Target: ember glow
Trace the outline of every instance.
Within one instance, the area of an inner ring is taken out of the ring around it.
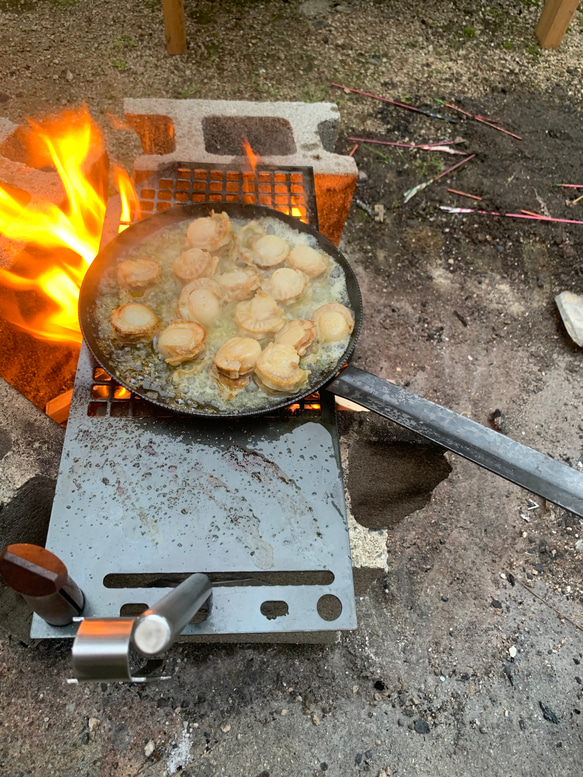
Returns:
[[[0,284],[5,288],[0,305],[0,315],[38,339],[59,342],[80,343],[82,339],[77,316],[77,303],[80,286],[88,266],[98,252],[106,209],[107,192],[103,190],[107,175],[107,160],[101,135],[86,108],[65,112],[40,124],[31,121],[30,148],[37,166],[52,165],[60,177],[65,193],[64,204],[60,207],[46,200],[23,206],[0,183],[0,234],[9,240],[25,242],[27,246],[15,260],[12,270],[0,269]],[[128,176],[117,167],[116,176],[126,195],[125,213],[129,214],[136,201]],[[29,303],[23,305],[25,295]]]

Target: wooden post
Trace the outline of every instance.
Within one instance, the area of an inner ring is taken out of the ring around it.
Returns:
[[[580,0],[546,0],[545,4],[535,31],[541,46],[544,48],[558,48],[578,6]]]
[[[184,15],[184,9],[183,0],[162,0],[165,24],[166,42],[168,53],[172,55],[183,54],[187,53],[187,46]]]

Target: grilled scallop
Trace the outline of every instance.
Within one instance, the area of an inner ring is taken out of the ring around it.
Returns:
[[[339,303],[328,303],[316,309],[312,316],[312,321],[316,324],[319,340],[323,343],[329,343],[343,340],[348,337],[353,330],[354,326],[354,319],[349,309],[345,306]]]
[[[167,364],[174,366],[178,365],[195,357],[203,351],[207,333],[204,327],[197,322],[181,320],[174,320],[160,334],[157,341],[156,348],[164,358]]]
[[[217,369],[224,375],[234,380],[238,379],[252,372],[255,366],[257,359],[261,352],[261,347],[255,339],[247,337],[236,337],[230,339],[221,346],[216,353],[214,359],[214,363]]]
[[[233,400],[237,394],[249,384],[251,376],[247,375],[237,379],[230,378],[219,371],[216,364],[212,363],[209,369],[209,374],[215,382],[218,389],[223,398],[229,401]]]
[[[159,264],[153,260],[148,258],[139,258],[134,260],[127,260],[120,263],[117,267],[117,275],[119,284],[124,287],[132,291],[142,291],[158,282],[161,276],[161,268]]]
[[[308,283],[307,277],[302,273],[290,268],[281,268],[274,271],[270,277],[263,281],[261,285],[264,292],[270,296],[278,302],[287,303],[295,300],[302,296],[307,289]]]
[[[152,339],[160,323],[158,316],[148,306],[138,303],[129,303],[114,310],[111,316],[111,323],[116,333],[119,337],[127,342],[147,342]]]
[[[238,234],[239,248],[242,258],[249,263],[253,263],[253,247],[258,240],[266,235],[265,229],[257,221],[253,220],[242,227]]]
[[[251,251],[247,254],[252,262],[261,269],[265,270],[274,268],[283,263],[286,259],[289,253],[289,246],[286,241],[276,235],[266,235],[253,242]]]
[[[307,245],[298,244],[291,251],[287,259],[287,265],[293,269],[300,271],[310,278],[314,279],[319,277],[325,273],[329,266],[329,262],[323,253]]]
[[[218,276],[216,279],[219,284],[226,301],[242,301],[249,298],[259,287],[259,276],[253,267],[246,267],[244,268],[237,268],[231,271]]]
[[[232,224],[227,213],[217,213],[211,212],[211,216],[196,219],[190,224],[187,230],[187,243],[188,247],[203,249],[213,254],[230,255],[235,245],[235,240]]]
[[[186,282],[202,277],[212,277],[215,271],[219,261],[218,257],[212,257],[208,251],[200,248],[189,248],[173,261],[173,269],[178,278]]]
[[[274,299],[265,294],[262,290],[258,290],[252,299],[238,303],[235,309],[234,319],[242,336],[251,337],[258,340],[265,338],[269,334],[277,332],[284,324],[283,310],[277,304]]]
[[[275,342],[268,345],[262,352],[257,360],[255,370],[256,374],[264,385],[268,388],[275,391],[289,393],[296,391],[300,386],[306,382],[309,372],[300,368],[299,363],[300,358],[298,353],[291,345]]]
[[[196,321],[206,326],[210,326],[220,317],[221,299],[221,290],[217,282],[208,278],[199,278],[189,283],[183,288],[178,301],[178,311],[181,318],[188,321]]]
[[[274,342],[292,346],[297,351],[300,356],[305,356],[316,337],[317,333],[316,325],[310,320],[298,319],[294,319],[287,322],[281,330],[274,336]]]

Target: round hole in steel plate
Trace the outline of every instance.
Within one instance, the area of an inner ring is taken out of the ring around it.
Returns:
[[[327,594],[318,599],[317,608],[318,613],[323,620],[330,621],[338,620],[342,612],[342,603],[335,595]]]
[[[264,601],[260,608],[261,613],[269,620],[273,620],[279,617],[288,615],[289,609],[288,604],[283,601]]]

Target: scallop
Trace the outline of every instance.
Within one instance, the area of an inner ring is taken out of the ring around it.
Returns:
[[[297,299],[303,295],[307,288],[308,280],[306,276],[302,273],[290,268],[281,268],[274,271],[272,275],[261,283],[262,290],[278,302],[286,303]]]
[[[284,239],[276,235],[265,235],[254,242],[250,254],[251,261],[261,269],[271,269],[283,263],[286,259],[289,253],[289,246]]]
[[[281,330],[274,337],[274,342],[293,346],[300,356],[305,356],[317,335],[317,329],[315,324],[310,320],[298,319],[294,319],[287,322]]]
[[[208,251],[200,248],[189,248],[173,261],[173,269],[178,278],[186,282],[202,277],[212,277],[215,271],[219,261],[218,257],[212,257]]]
[[[209,369],[209,374],[216,384],[219,391],[223,398],[229,401],[233,400],[237,394],[249,384],[250,378],[248,375],[235,379],[229,377],[220,372],[214,362]]]
[[[280,392],[290,393],[295,391],[306,382],[310,372],[299,367],[300,356],[292,346],[287,344],[274,342],[268,345],[258,357],[255,369],[257,375],[261,381],[267,388]]]
[[[206,278],[199,278],[189,283],[183,288],[178,301],[178,311],[181,318],[188,321],[195,321],[209,327],[220,317],[221,301],[221,292],[220,287],[216,281]]]
[[[214,359],[214,364],[221,373],[232,379],[238,379],[248,374],[254,369],[257,359],[261,352],[261,347],[255,339],[247,337],[234,337],[223,344],[216,353]]]
[[[174,320],[160,334],[157,341],[156,348],[164,358],[167,364],[176,366],[195,357],[203,351],[207,333],[205,328],[196,321]]]
[[[113,311],[110,319],[115,332],[125,340],[129,342],[146,342],[152,339],[160,323],[158,316],[147,306],[140,303],[130,303],[120,307]]]
[[[226,301],[241,301],[249,298],[259,286],[260,281],[258,273],[251,267],[237,268],[231,271],[218,276],[216,279],[219,284]]]
[[[117,268],[118,283],[133,291],[141,291],[156,283],[161,278],[161,266],[156,262],[149,258],[140,258],[133,260],[126,260],[120,263]]]
[[[327,343],[340,341],[348,337],[353,330],[354,326],[354,319],[352,314],[348,308],[340,303],[328,303],[316,309],[312,316],[312,320],[317,326],[319,340],[323,343]]]
[[[190,224],[187,230],[187,243],[188,247],[203,249],[213,254],[225,255],[230,253],[235,244],[233,226],[227,213],[223,212],[217,214],[213,211],[210,216],[196,219]]]
[[[284,324],[283,310],[277,305],[276,301],[259,289],[252,299],[238,303],[235,309],[234,319],[241,335],[261,340],[271,333],[277,332]]]
[[[253,247],[258,240],[266,235],[265,230],[258,221],[253,220],[244,225],[238,234],[239,247],[242,258],[249,263],[253,263]]]
[[[327,270],[329,266],[329,262],[323,253],[307,245],[298,244],[291,251],[287,259],[287,265],[292,268],[300,271],[310,278],[314,279],[324,274]]]

